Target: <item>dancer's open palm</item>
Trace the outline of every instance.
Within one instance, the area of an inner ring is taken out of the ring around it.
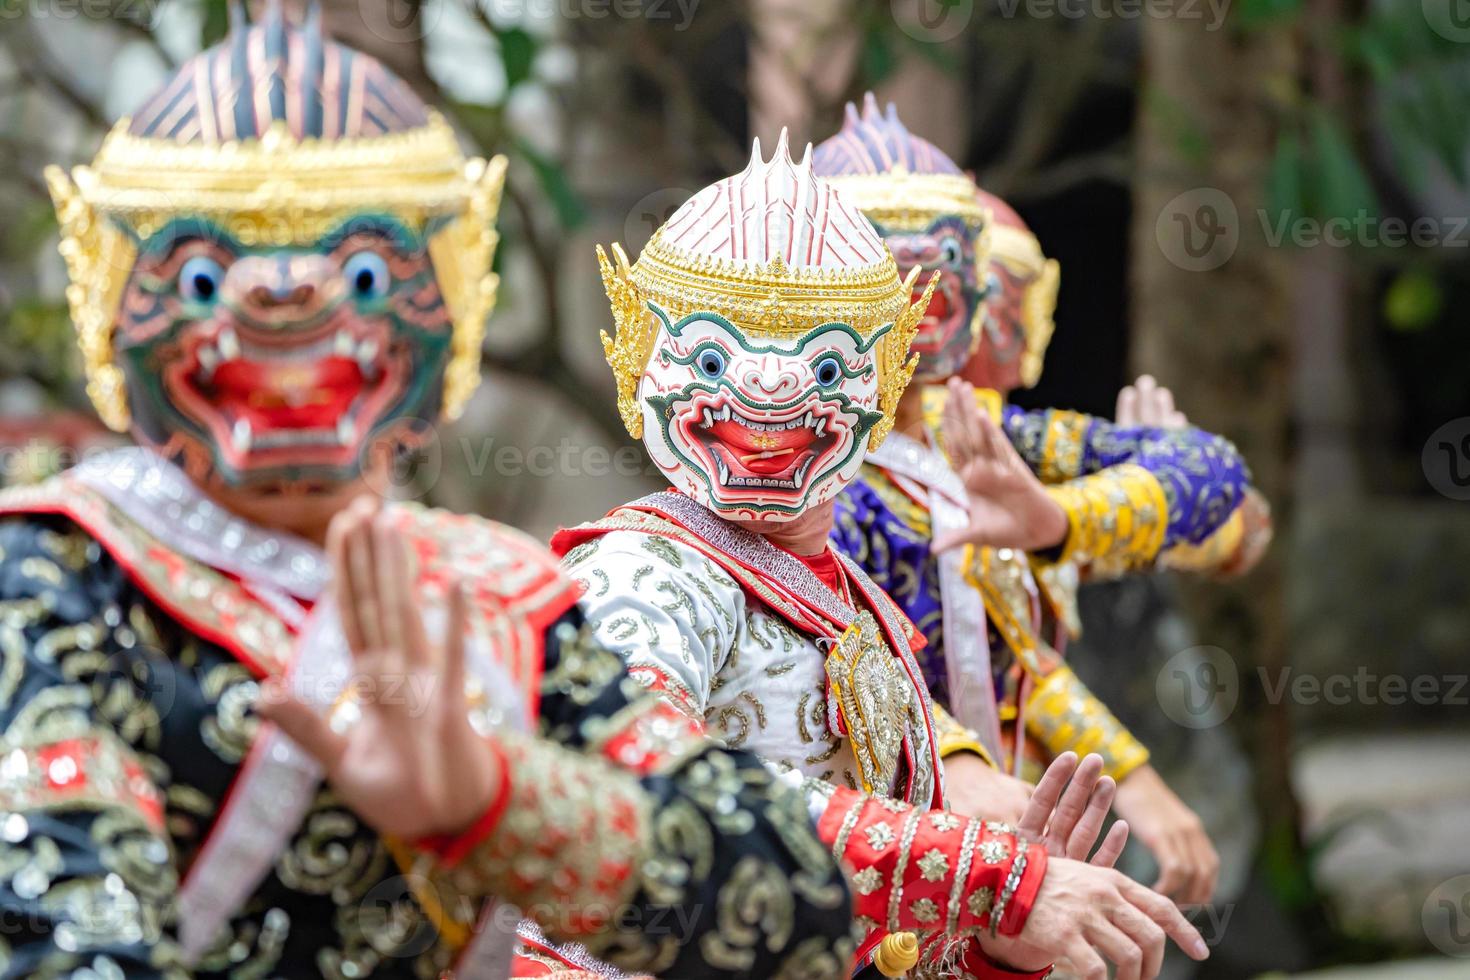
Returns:
[[[277,680],[264,691],[257,707],[260,714],[280,727],[320,762],[331,785],[347,805],[383,834],[405,837],[457,832],[471,825],[490,805],[500,773],[494,753],[470,724],[465,696],[466,603],[460,583],[450,585],[444,643],[430,643],[414,596],[407,548],[389,518],[371,498],[363,498],[333,519],[328,535],[328,550],[333,569],[334,594],[354,666],[349,694],[324,716]]]
[[[938,536],[933,546],[940,552],[967,544],[1032,551],[1055,547],[1063,542],[1069,529],[1066,514],[1023,460],[1004,433],[976,403],[973,386],[957,378],[951,379],[942,424],[943,445],[955,470],[962,477],[968,496],[969,520],[967,528]]]

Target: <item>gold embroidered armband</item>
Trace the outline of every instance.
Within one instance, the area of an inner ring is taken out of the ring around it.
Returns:
[[[1077,477],[1081,472],[1087,427],[1093,418],[1085,414],[1062,410],[1054,410],[1047,413],[1047,421],[1038,469],[1039,478],[1046,483],[1057,483]]]
[[[952,755],[964,752],[973,752],[993,768],[998,768],[996,762],[981,742],[979,735],[962,724],[936,702],[933,706],[933,714],[938,747],[941,758],[947,759]]]
[[[1072,561],[1084,564],[1096,561],[1138,569],[1150,567],[1163,544],[1168,518],[1168,508],[1162,486],[1153,474],[1138,464],[1125,463],[1046,489],[1067,515],[1069,531],[1056,563]]]
[[[484,901],[492,895],[510,902],[560,938],[575,938],[592,948],[615,940],[615,924],[643,880],[639,872],[650,852],[653,834],[653,802],[635,774],[610,767],[600,756],[587,756],[531,738],[504,733],[496,737],[502,764],[508,768],[505,799],[498,800],[488,826],[475,832],[467,850],[457,841],[436,851],[424,849],[410,855],[412,873],[422,876],[434,901],[424,904],[429,910],[448,939],[473,929]]]
[[[1087,688],[1069,667],[1062,665],[1038,682],[1026,706],[1026,727],[1028,732],[1045,746],[1053,757],[1070,750],[1082,757],[1092,752],[1103,757],[1105,765],[1104,773],[1119,781],[1149,760],[1149,752]]]

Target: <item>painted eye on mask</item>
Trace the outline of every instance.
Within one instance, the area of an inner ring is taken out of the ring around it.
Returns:
[[[834,354],[828,354],[818,359],[813,366],[813,373],[817,384],[823,388],[831,388],[842,378],[843,374],[841,358]]]
[[[224,270],[220,263],[207,256],[197,255],[186,261],[181,268],[178,277],[178,292],[181,297],[190,302],[204,304],[212,304],[217,300],[224,277]]]
[[[695,360],[696,369],[705,379],[713,381],[719,379],[723,374],[727,365],[725,356],[717,349],[710,347],[703,350],[698,354]]]
[[[959,241],[952,237],[945,237],[940,244],[942,262],[949,265],[957,265],[963,260],[963,250]]]
[[[368,301],[381,299],[386,295],[390,282],[390,276],[386,261],[377,252],[363,251],[354,254],[347,259],[343,267],[343,274],[349,285],[355,299]]]
[[[999,277],[995,272],[989,272],[985,279],[985,288],[982,296],[988,300],[993,299],[998,300],[1001,295],[1001,285]]]

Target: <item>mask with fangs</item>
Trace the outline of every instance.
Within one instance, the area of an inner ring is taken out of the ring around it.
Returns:
[[[787,522],[835,496],[891,427],[897,402],[915,367],[907,349],[934,285],[911,302],[918,270],[905,282],[873,226],[810,169],[810,147],[800,163],[791,160],[784,131],[770,160],[763,160],[758,140],[746,170],[702,190],[670,217],[632,266],[616,244],[612,261],[598,251],[616,323],[616,338],[604,336],[605,352],[617,378],[622,419],[674,486],[729,520]]]
[[[498,282],[491,269],[504,160],[464,159],[451,128],[377,61],[322,38],[315,8],[302,27],[289,24],[275,2],[260,25],[236,24],[227,40],[190,60],[132,117],[117,123],[91,166],[49,170],[72,288],[68,291],[93,401],[104,421],[181,464],[198,482],[268,492],[332,488],[359,476],[371,447],[413,442],[441,415],[455,416],[479,380],[479,346]]]

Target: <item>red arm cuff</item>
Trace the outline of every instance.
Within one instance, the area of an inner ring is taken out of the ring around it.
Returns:
[[[840,788],[833,794],[818,824],[818,834],[846,868],[854,889],[856,919],[870,932],[913,932],[924,946],[930,939],[980,927],[989,928],[996,914],[1003,934],[1012,935],[1023,927],[1045,871],[1045,849],[1027,845],[1005,824],[962,818],[943,810],[921,810],[904,803]]]
[[[431,852],[445,869],[451,869],[492,834],[504,816],[512,795],[511,769],[504,751],[496,742],[486,742],[487,749],[495,755],[499,773],[499,785],[496,793],[483,815],[464,831],[456,835],[437,835],[418,839],[412,844],[417,850]]]
[[[1035,972],[1018,972],[994,963],[981,951],[977,943],[971,942],[965,946],[965,953],[956,964],[954,976],[966,980],[1044,980],[1051,975],[1054,967],[1048,966]]]
[[[1032,844],[1017,860],[1017,864],[1024,859],[1025,865],[1019,876],[1019,882],[1005,910],[999,925],[999,934],[1013,937],[1021,932],[1034,905],[1045,873],[1048,857],[1044,847]]]

